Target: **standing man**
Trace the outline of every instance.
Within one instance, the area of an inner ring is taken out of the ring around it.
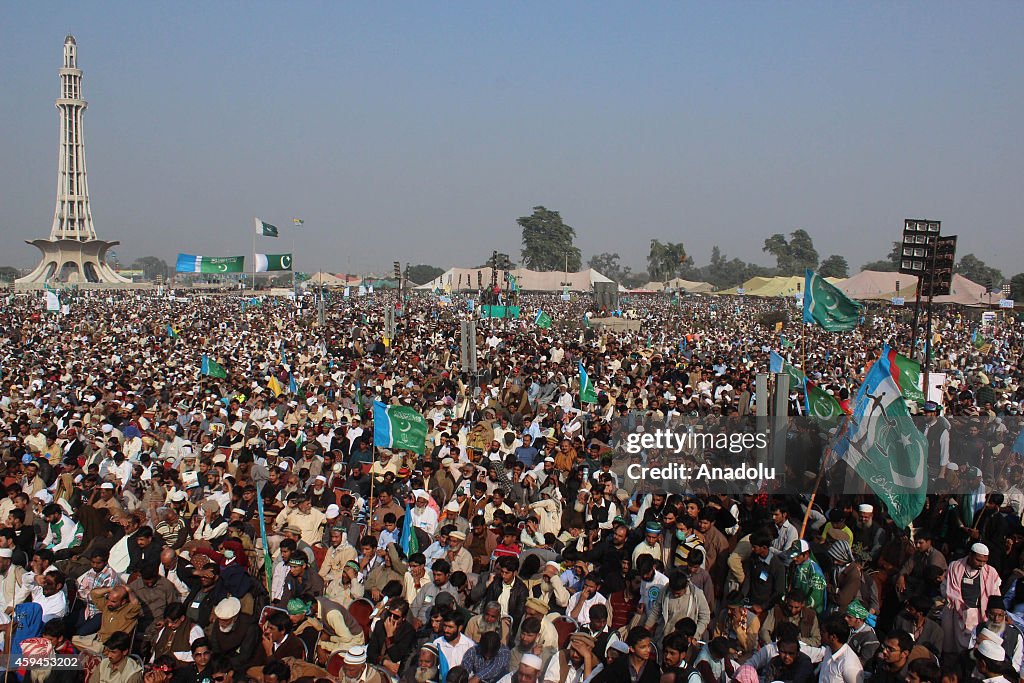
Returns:
[[[982,605],[987,606],[991,597],[1000,595],[1001,580],[995,569],[988,565],[989,548],[981,543],[976,543],[971,546],[968,556],[952,562],[948,568],[945,583],[946,604],[942,613],[942,624],[945,635],[943,646],[945,656],[956,657],[968,648],[972,632],[982,620]]]

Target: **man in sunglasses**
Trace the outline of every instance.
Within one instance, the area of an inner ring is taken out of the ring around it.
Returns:
[[[367,645],[367,660],[384,668],[394,676],[398,674],[400,666],[409,658],[416,641],[416,631],[408,621],[409,603],[401,598],[397,598],[389,602],[384,616],[377,621]]]
[[[202,637],[195,640],[190,646],[193,662],[180,668],[176,673],[175,678],[176,683],[201,683],[208,680],[212,680],[212,668],[211,663],[213,654],[207,638]]]

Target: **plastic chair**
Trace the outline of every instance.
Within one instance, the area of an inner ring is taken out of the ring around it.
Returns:
[[[558,645],[559,649],[565,649],[568,645],[570,636],[578,630],[578,625],[576,621],[567,616],[560,616],[551,621],[558,635]]]
[[[347,610],[362,628],[367,641],[371,633],[370,627],[371,621],[371,616],[374,610],[374,604],[365,598],[359,598],[351,603]]]
[[[327,671],[333,676],[337,677],[341,671],[344,659],[344,651],[335,651],[329,656],[326,667]]]
[[[267,605],[261,610],[258,623],[261,628],[269,615],[274,612],[278,612],[283,614],[288,615],[287,610],[282,608],[270,605]]]

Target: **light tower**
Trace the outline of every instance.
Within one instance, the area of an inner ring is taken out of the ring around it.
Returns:
[[[120,243],[98,240],[90,210],[86,172],[83,115],[88,103],[82,99],[82,72],[77,66],[77,45],[73,36],[68,35],[64,42],[62,67],[59,71],[61,86],[60,97],[55,101],[60,117],[60,140],[58,156],[58,175],[56,207],[49,239],[32,240],[27,243],[37,247],[43,254],[40,264],[28,275],[17,280],[17,284],[37,285],[53,281],[88,283],[126,284],[131,282],[117,273],[104,262],[107,250]]]

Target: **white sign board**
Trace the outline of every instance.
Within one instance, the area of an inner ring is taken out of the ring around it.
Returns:
[[[905,298],[903,297],[894,297],[891,301],[893,306],[904,306],[905,304]]]
[[[1014,299],[1001,299],[999,302],[999,307],[1003,309],[1010,309],[1014,308]]]
[[[944,397],[944,390],[948,376],[944,373],[929,372],[928,377],[928,389],[926,393],[927,400],[933,401],[942,405]]]
[[[992,324],[996,319],[996,313],[992,311],[987,311],[982,313],[982,320],[983,324]]]

